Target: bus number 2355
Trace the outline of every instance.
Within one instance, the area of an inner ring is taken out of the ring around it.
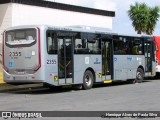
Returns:
[[[22,55],[21,52],[10,52],[10,55],[8,56],[13,57],[17,57]]]
[[[47,64],[56,64],[56,60],[50,59],[48,59],[47,62]]]

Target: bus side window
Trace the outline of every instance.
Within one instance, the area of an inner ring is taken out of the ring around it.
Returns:
[[[134,55],[142,55],[143,53],[143,51],[142,40],[135,38],[134,42],[133,40],[132,53]]]
[[[76,39],[75,42],[75,54],[88,54],[89,52],[89,48],[87,48],[87,39]]]
[[[135,44],[132,48],[132,54],[134,55],[138,55],[139,54],[138,50],[138,46],[136,45]]]
[[[57,54],[57,40],[55,38],[54,33],[48,33],[47,36],[47,50],[48,54]]]
[[[114,54],[119,55],[127,54],[126,53],[126,47],[125,49],[123,41],[114,40]]]
[[[87,43],[87,44],[89,51],[90,54],[101,54],[101,50],[99,44],[100,44],[102,43],[98,42],[98,40],[94,38],[93,40],[89,40]]]
[[[84,47],[81,39],[77,38],[76,40],[75,38],[75,54],[83,54],[84,53],[83,48],[84,50],[83,46]]]
[[[53,47],[52,44],[52,38],[50,37],[48,37],[48,53],[49,51],[49,54]]]

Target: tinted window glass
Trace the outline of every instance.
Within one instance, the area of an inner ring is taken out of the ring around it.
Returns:
[[[7,31],[5,35],[5,41],[7,46],[12,47],[10,46],[15,46],[20,45],[24,47],[28,45],[30,46],[31,45],[35,44],[37,40],[36,29],[19,29],[15,30]]]
[[[48,54],[57,54],[57,42],[56,33],[55,33],[52,31],[48,31],[47,34],[47,39],[46,37],[47,43],[47,50]]]
[[[82,33],[82,34],[81,38],[76,38],[75,41],[75,54],[101,54],[101,50],[100,45],[101,44],[100,40],[97,39],[97,35],[95,34],[86,33]]]
[[[134,55],[139,55],[143,54],[143,42],[141,38],[132,37],[118,36],[114,36],[114,54],[119,55],[129,54]]]

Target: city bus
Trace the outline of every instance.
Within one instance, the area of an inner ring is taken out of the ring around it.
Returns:
[[[42,83],[54,86],[59,86],[70,85],[85,89],[90,89],[96,83],[110,83],[118,81],[127,81],[133,83],[137,82],[140,83],[144,80],[144,77],[149,76],[154,76],[156,63],[155,58],[155,47],[153,37],[149,36],[134,36],[124,35],[113,33],[109,31],[104,31],[96,28],[88,27],[59,27],[43,25],[44,26],[19,26],[10,28],[6,30],[3,34],[2,57],[3,61],[3,65],[4,81],[9,84],[22,83],[22,84],[29,83]]]
[[[156,77],[160,77],[160,36],[153,36],[155,41],[156,47],[156,55],[157,65],[155,70],[156,72]]]

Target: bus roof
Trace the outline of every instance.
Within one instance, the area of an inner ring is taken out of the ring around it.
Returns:
[[[68,31],[83,32],[97,33],[110,34],[116,34],[114,33],[109,29],[105,28],[94,27],[88,26],[78,26],[80,25],[74,26],[58,26],[44,25],[20,25],[22,26],[17,26],[6,29],[6,31],[13,30],[13,29],[17,29],[32,28],[38,28],[36,27],[40,28],[44,27],[42,28],[48,28],[50,30],[57,30]]]
[[[153,36],[145,35],[146,36],[142,35],[134,34],[136,35],[131,35],[116,33],[112,32],[112,30],[106,28],[102,28],[96,27],[79,25],[71,26],[59,26],[43,25],[20,25],[22,26],[17,26],[6,29],[6,31],[13,30],[13,29],[17,29],[32,28],[45,28],[51,30],[58,30],[67,31],[82,32],[96,33],[99,34],[106,34],[115,35],[122,36],[131,37],[129,36],[134,37],[141,37],[149,39],[149,38],[153,37]],[[160,36],[154,36],[154,37],[155,38],[159,38],[160,40]]]

